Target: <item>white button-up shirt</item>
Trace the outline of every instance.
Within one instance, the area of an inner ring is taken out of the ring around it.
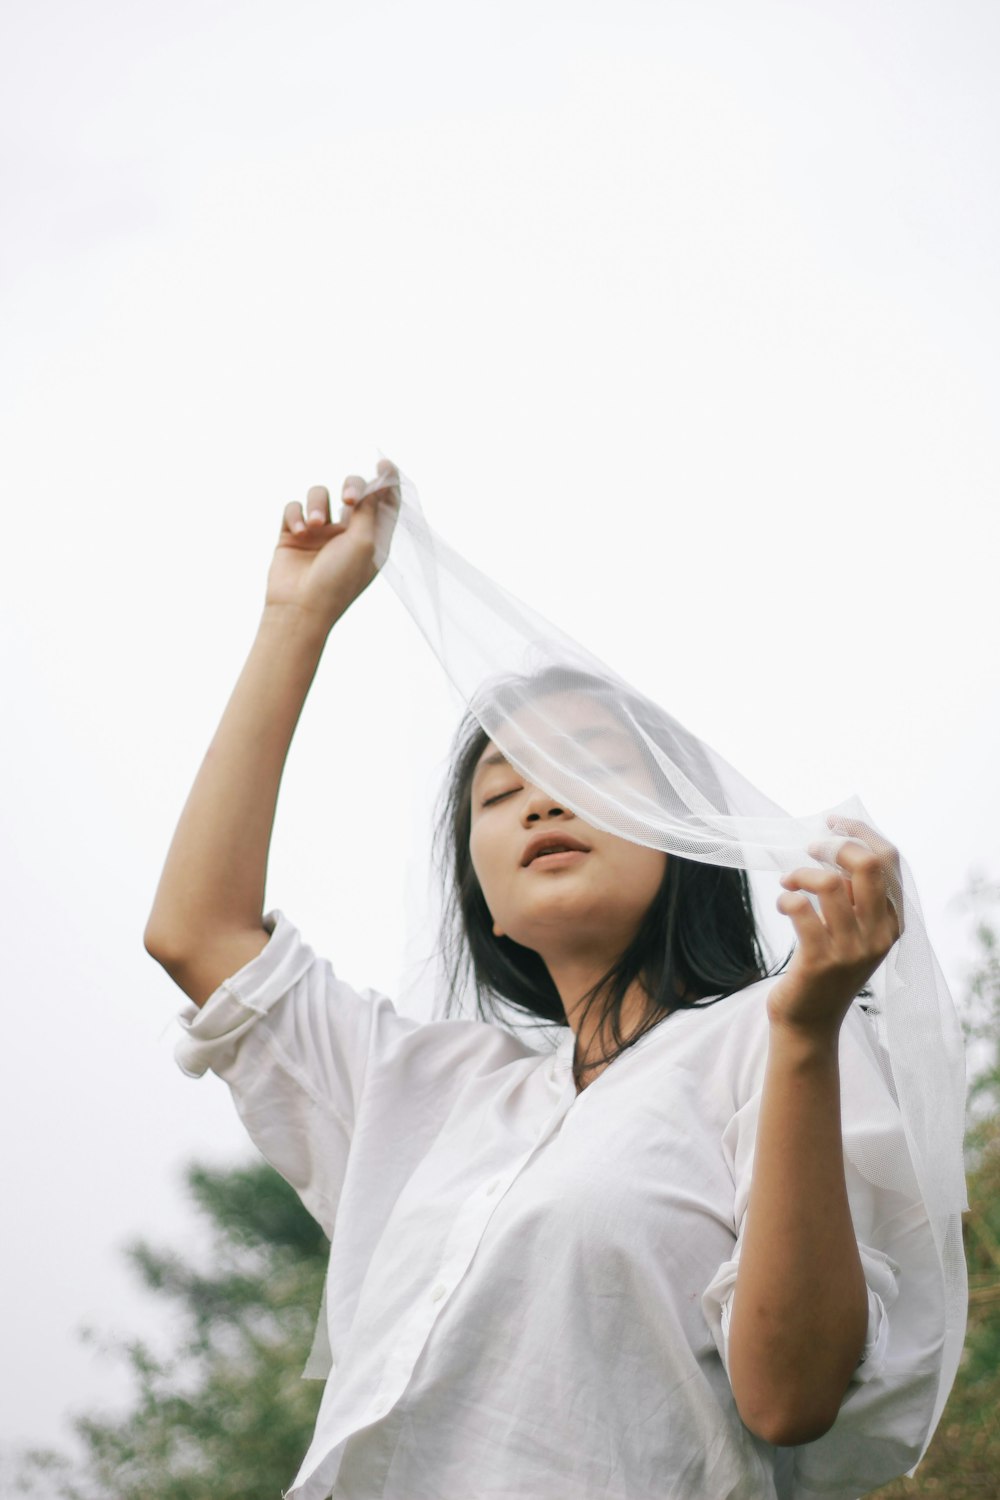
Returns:
[[[870,1022],[853,1006],[841,1031],[841,1074],[847,1183],[870,1296],[866,1349],[833,1428],[814,1444],[779,1450],[753,1436],[739,1419],[727,1373],[728,1313],[737,1271],[767,1047],[766,980],[717,1003],[667,1016],[577,1095],[572,1075],[573,1031],[558,1027],[559,1049],[543,1054],[495,1024],[471,1020],[422,1022],[400,1015],[386,996],[349,987],[277,911],[264,921],[272,935],[265,949],[198,1009],[185,1007],[177,1061],[193,1077],[212,1069],[227,1083],[250,1136],[332,1238],[324,1317],[333,1364],[310,1445],[288,1500],[681,1500],[793,1500],[820,1492],[828,1500],[853,1500],[916,1462],[935,1401],[943,1325],[940,1273],[920,1197],[881,1188],[864,1173],[894,1108]]]

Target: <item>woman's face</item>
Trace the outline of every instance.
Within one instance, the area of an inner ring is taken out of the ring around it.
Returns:
[[[633,938],[662,881],[668,855],[591,827],[558,800],[525,780],[490,741],[480,756],[471,784],[470,857],[494,923],[493,930],[539,953],[546,962],[588,958],[605,968],[613,963]],[[559,702],[559,722],[615,768],[639,765],[638,752],[616,720],[592,700],[565,694]],[[541,836],[557,840],[562,836],[585,847],[580,852],[531,858],[535,839]],[[536,743],[540,732],[537,721],[529,729]],[[544,733],[557,732],[546,724]]]

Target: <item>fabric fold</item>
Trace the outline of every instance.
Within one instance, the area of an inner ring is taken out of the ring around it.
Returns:
[[[867,844],[880,859],[889,896],[901,917],[902,935],[873,979],[884,1037],[882,1066],[898,1105],[901,1130],[887,1130],[867,1150],[866,1171],[883,1187],[904,1193],[915,1178],[933,1230],[945,1305],[946,1345],[935,1424],[954,1379],[964,1339],[968,1288],[959,1217],[967,1206],[964,1169],[965,1075],[964,1046],[958,1015],[925,930],[917,889],[910,869],[856,796],[814,814],[793,817],[748,781],[716,751],[592,653],[451,548],[428,524],[412,481],[400,473],[397,503],[378,510],[376,561],[470,711],[517,771],[597,829],[692,860],[749,870],[786,872],[801,866],[832,866],[838,842],[851,837]],[[594,715],[613,728],[603,739],[592,737]]]

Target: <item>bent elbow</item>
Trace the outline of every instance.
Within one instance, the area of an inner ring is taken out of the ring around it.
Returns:
[[[143,934],[143,945],[147,954],[155,960],[162,963],[165,949],[160,933],[151,920],[146,925]]]
[[[146,953],[158,963],[172,977],[183,961],[178,944],[174,938],[151,917],[147,923],[143,933],[143,945]]]
[[[744,1413],[737,1405],[742,1422],[754,1435],[770,1445],[781,1447],[792,1447],[814,1442],[826,1434],[833,1426],[839,1411],[839,1406],[831,1411],[829,1407],[809,1409],[793,1405],[787,1408],[773,1407]]]

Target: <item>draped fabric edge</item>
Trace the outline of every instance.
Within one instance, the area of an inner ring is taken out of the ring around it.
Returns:
[[[413,620],[469,711],[517,771],[597,829],[686,858],[751,870],[788,871],[806,865],[828,863],[843,837],[862,837],[882,854],[893,849],[857,797],[805,817],[793,817],[753,786],[716,752],[594,655],[455,551],[429,527],[413,482],[397,469],[400,486],[391,505],[378,508],[375,563]],[[963,1151],[965,1116],[965,1062],[961,1023],[926,932],[915,882],[905,860],[899,859],[899,882],[890,882],[890,895],[902,919],[903,933],[872,981],[883,1044],[906,1145],[907,1160],[876,1166],[898,1187],[913,1179],[925,1207],[938,1254],[945,1310],[944,1351],[936,1407],[923,1452],[930,1442],[957,1372],[965,1335],[968,1289],[960,1216],[967,1208]],[[598,679],[609,689],[604,708],[612,706],[668,795],[651,793],[647,775],[616,773],[608,756],[573,738],[580,724],[561,714],[560,672],[571,685],[583,678]],[[328,1373],[331,1365],[324,1294],[317,1333],[306,1371],[312,1379]],[[533,701],[523,684],[544,679],[548,685],[544,702]]]

